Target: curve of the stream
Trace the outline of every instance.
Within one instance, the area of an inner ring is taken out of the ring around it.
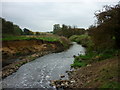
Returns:
[[[64,75],[66,76],[62,79],[68,79],[68,77],[66,71],[69,71],[70,69],[70,64],[72,64],[74,59],[73,56],[73,55],[84,54],[85,52],[85,48],[82,47],[82,46],[75,43],[73,43],[73,47],[72,45],[68,50],[58,53],[54,53],[47,55],[44,56],[36,59],[36,60],[33,61],[23,65],[18,69],[18,71],[7,77],[2,81],[3,88],[51,88],[49,80],[58,80],[60,79],[60,75]]]

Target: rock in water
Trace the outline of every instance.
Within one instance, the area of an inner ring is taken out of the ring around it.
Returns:
[[[60,75],[61,78],[64,78],[66,76],[64,75]]]

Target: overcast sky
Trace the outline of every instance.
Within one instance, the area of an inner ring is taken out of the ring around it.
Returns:
[[[94,16],[95,11],[100,10],[102,9],[103,5],[113,5],[117,4],[119,0],[117,2],[117,0],[109,2],[103,2],[91,0],[79,0],[79,2],[63,2],[65,1],[59,2],[37,2],[33,1],[29,2],[2,2],[2,17],[6,19],[7,20],[11,21],[15,24],[19,25],[22,29],[25,28],[27,28],[33,31],[37,31],[41,32],[52,31],[53,25],[56,24],[64,24],[73,26],[74,25],[81,28],[87,28],[91,25],[94,24],[95,19]]]

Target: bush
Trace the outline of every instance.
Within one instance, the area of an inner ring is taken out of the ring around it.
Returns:
[[[87,65],[86,62],[82,61],[80,61],[78,57],[76,57],[73,64],[71,64],[71,67],[82,67]]]
[[[93,49],[94,43],[92,41],[91,37],[87,35],[83,34],[84,35],[74,35],[69,38],[71,41],[76,42],[79,44],[81,44],[84,48],[85,46],[87,50],[85,51],[92,51]]]
[[[79,67],[86,66],[88,64],[99,61],[114,57],[117,53],[118,55],[118,52],[120,52],[119,50],[113,49],[106,49],[106,50],[99,52],[92,52],[94,51],[88,52],[84,55],[80,55],[76,57],[75,56],[74,63],[70,65],[73,67]]]

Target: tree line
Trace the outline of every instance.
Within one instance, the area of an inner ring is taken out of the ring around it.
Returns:
[[[16,25],[12,22],[11,21],[7,21],[3,18],[0,18],[0,19],[2,22],[2,37],[5,37],[11,35],[17,35],[15,36],[22,35],[40,35],[44,33],[38,32],[33,32],[33,31],[26,28],[22,29],[17,25]],[[69,37],[73,35],[80,35],[85,33],[86,32],[84,28],[78,28],[74,26],[75,27],[73,27],[63,24],[61,28],[60,25],[61,24],[55,24],[53,27],[53,32],[49,32],[55,34],[62,36]]]
[[[9,35],[7,34],[12,35],[21,35],[23,32],[21,28],[17,25],[13,24],[13,22],[8,21],[4,20],[6,19],[0,18],[2,22],[2,35],[4,36],[5,35]]]
[[[39,32],[33,32],[33,31],[26,28],[25,28],[22,30],[18,25],[12,24],[14,23],[10,21],[6,21],[4,18],[0,18],[0,21],[2,22],[0,22],[2,26],[2,30],[1,28],[2,32],[2,37],[5,37],[11,35],[17,35],[15,36],[24,35],[40,35],[43,33]]]
[[[72,27],[69,25],[62,24],[61,28],[60,25],[61,24],[55,24],[53,27],[53,33],[58,35],[68,37],[68,38],[73,35],[80,35],[85,33],[85,29],[83,28],[78,28],[74,26],[75,27]]]

